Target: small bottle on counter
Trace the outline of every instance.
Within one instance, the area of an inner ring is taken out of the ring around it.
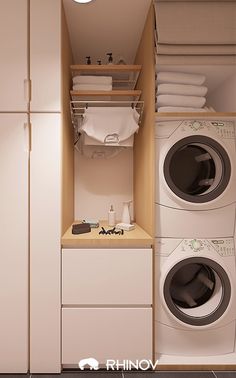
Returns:
[[[108,63],[106,64],[110,65],[113,64],[113,55],[114,54],[110,53],[105,54],[108,56]]]
[[[113,205],[111,205],[110,210],[108,212],[108,226],[115,226],[116,224],[116,212],[114,210]]]
[[[86,56],[86,63],[87,65],[91,65],[91,57],[90,56]]]

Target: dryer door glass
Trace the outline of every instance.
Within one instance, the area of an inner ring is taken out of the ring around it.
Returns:
[[[229,305],[231,293],[231,286],[228,276],[223,268],[213,260],[201,257],[193,257],[181,261],[172,268],[167,275],[164,285],[164,295],[165,301],[169,309],[174,316],[183,322],[189,324],[199,326],[207,325],[212,323],[223,316]]]
[[[178,141],[169,151],[166,156],[164,164],[164,175],[167,183],[171,190],[179,197],[189,202],[202,203],[210,201],[218,197],[226,188],[230,179],[231,169],[230,160],[226,151],[219,143],[208,137],[202,136],[191,136]]]

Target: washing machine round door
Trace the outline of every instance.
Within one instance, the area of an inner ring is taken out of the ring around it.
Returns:
[[[231,296],[231,286],[229,278],[225,270],[216,262],[210,259],[202,257],[191,257],[183,260],[179,262],[170,269],[165,278],[163,289],[164,299],[168,309],[175,318],[186,324],[197,326],[204,326],[209,325],[214,322],[223,317],[229,307]]]
[[[181,139],[171,147],[166,156],[164,163],[164,176],[167,184],[174,194],[186,201],[194,203],[204,203],[213,200],[223,193],[229,183],[231,172],[231,165],[229,157],[226,151],[221,144],[211,138],[201,135],[195,135]]]

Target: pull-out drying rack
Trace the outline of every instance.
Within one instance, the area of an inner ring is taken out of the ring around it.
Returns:
[[[85,110],[89,107],[131,107],[135,109],[138,113],[139,115],[139,119],[138,123],[140,124],[141,122],[143,111],[144,105],[144,101],[135,100],[129,101],[114,101],[110,100],[106,101],[104,100],[100,101],[96,101],[92,100],[90,101],[84,100],[86,101],[71,101],[70,104],[71,115],[72,123],[74,127],[77,127],[78,122],[78,118],[79,119],[83,118]]]

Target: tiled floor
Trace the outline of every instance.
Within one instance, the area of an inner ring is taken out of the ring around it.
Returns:
[[[219,371],[210,372],[210,371],[205,372],[199,371],[194,372],[192,371],[180,371],[176,372],[172,371],[148,372],[96,372],[85,371],[87,372],[75,372],[71,373],[65,372],[61,374],[45,374],[40,375],[36,374],[30,375],[20,375],[0,374],[0,378],[108,378],[106,377],[113,378],[236,378],[236,371],[229,371],[225,372]]]
[[[115,378],[236,378],[236,371],[230,371],[226,372],[220,371],[181,371],[175,372],[176,371],[171,371],[147,372],[125,372],[112,372],[98,371],[94,372],[87,371],[83,372],[79,372],[56,374],[0,374],[0,378],[108,378],[106,377]]]

